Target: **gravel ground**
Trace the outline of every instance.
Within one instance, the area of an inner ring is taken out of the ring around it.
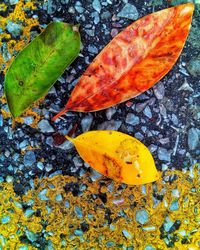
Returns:
[[[179,244],[177,249],[182,249],[182,243],[193,249],[195,242],[200,245],[197,234],[198,194],[198,170],[193,171],[192,166],[199,162],[200,148],[200,105],[200,42],[200,7],[199,0],[194,0],[196,7],[190,34],[180,58],[169,73],[151,89],[135,98],[106,110],[92,113],[81,113],[69,112],[53,123],[50,118],[63,108],[78,79],[93,59],[114,36],[134,20],[145,15],[172,5],[187,2],[182,0],[153,0],[149,1],[137,0],[78,0],[41,0],[35,1],[5,0],[0,3],[0,59],[0,99],[0,196],[3,206],[0,206],[0,249],[13,242],[19,246],[10,249],[27,250],[30,246],[36,249],[68,249],[65,244],[70,244],[71,249],[78,249],[86,238],[85,244],[92,242],[91,249],[119,248],[128,250],[135,249],[156,250],[151,244],[157,244],[156,249],[164,249]],[[8,108],[3,98],[4,70],[19,49],[10,49],[10,40],[17,44],[24,40],[26,44],[28,39],[23,32],[26,21],[16,21],[17,17],[12,18],[12,12],[16,17],[20,12],[14,11],[20,2],[27,4],[23,11],[25,18],[30,19],[35,23],[28,34],[32,40],[49,22],[57,20],[81,25],[82,48],[79,56],[60,78],[43,101],[32,110],[39,116],[36,126],[31,125],[36,117],[31,113],[12,129],[12,120],[7,114]],[[155,160],[157,169],[163,172],[161,180],[148,186],[134,187],[116,183],[100,175],[82,161],[71,143],[65,140],[63,136],[69,132],[77,124],[75,136],[89,130],[111,129],[120,131],[134,136],[148,146]],[[104,236],[106,243],[99,247]],[[7,18],[3,25],[3,18]],[[32,7],[31,2],[37,7]],[[167,170],[172,170],[169,175]],[[110,239],[110,235],[116,239]]]
[[[62,137],[57,133],[66,134],[77,123],[76,135],[89,130],[104,129],[118,130],[134,136],[144,143],[151,150],[159,170],[170,168],[180,169],[192,166],[199,160],[199,139],[200,135],[199,124],[200,113],[199,104],[200,90],[199,86],[200,76],[199,45],[196,41],[198,36],[197,29],[199,25],[199,12],[196,10],[192,28],[189,38],[179,59],[171,71],[151,89],[137,97],[129,101],[103,111],[92,113],[68,113],[54,123],[50,121],[51,117],[64,106],[75,84],[90,62],[115,35],[134,20],[147,14],[169,6],[167,1],[118,1],[113,0],[101,1],[97,0],[87,1],[48,0],[48,1],[37,1],[37,9],[33,10],[27,9],[25,14],[39,20],[40,25],[31,28],[31,38],[35,37],[50,21],[57,20],[73,23],[81,23],[80,30],[82,38],[82,49],[79,57],[65,72],[56,83],[45,99],[35,111],[42,117],[36,129],[29,126],[33,119],[30,115],[24,119],[24,124],[17,124],[15,130],[11,130],[11,119],[5,119],[0,115],[1,148],[0,157],[0,174],[4,179],[9,175],[15,175],[15,181],[17,182],[16,191],[21,192],[19,181],[23,186],[28,184],[28,180],[37,176],[50,176],[55,172],[76,176],[90,170],[78,156],[76,151],[69,142],[64,142]],[[7,25],[6,32],[11,34],[14,40],[19,38],[22,27],[10,21]],[[5,49],[7,40],[3,40],[1,50],[4,58],[10,59],[12,56]],[[18,1],[7,0],[8,10],[12,11]],[[1,80],[0,91],[3,96],[3,74],[1,74]],[[6,104],[0,104],[2,109],[8,110]],[[176,5],[179,1],[172,1]]]

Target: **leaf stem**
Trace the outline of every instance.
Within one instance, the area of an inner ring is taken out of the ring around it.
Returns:
[[[53,121],[54,121],[64,114],[68,111],[66,108],[66,107],[62,110],[51,119]]]

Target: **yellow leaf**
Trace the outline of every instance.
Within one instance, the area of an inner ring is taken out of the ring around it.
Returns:
[[[72,142],[75,146],[82,159],[86,162],[97,171],[106,176],[116,181],[121,182],[128,184],[136,185],[143,184],[155,181],[160,177],[156,169],[153,157],[147,147],[143,145],[140,141],[128,135],[115,131],[90,131],[83,134],[75,138],[71,138],[67,136],[65,137]]]

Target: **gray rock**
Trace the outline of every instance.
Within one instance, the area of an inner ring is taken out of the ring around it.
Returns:
[[[121,121],[113,120],[109,120],[111,121],[106,121],[104,122],[98,126],[98,130],[118,130],[120,127],[122,123]]]
[[[132,236],[128,231],[124,229],[123,231],[122,229],[122,233],[127,239],[131,239],[132,237]]]
[[[158,153],[158,157],[160,160],[170,162],[171,158],[171,152],[164,148],[160,147],[159,146]]]
[[[187,68],[190,74],[196,77],[199,76],[200,76],[200,58],[198,58],[194,59],[190,60],[190,61],[187,66]]]
[[[10,183],[14,181],[13,180],[14,178],[12,176],[8,175],[6,178],[6,182]]]
[[[59,202],[63,200],[62,194],[58,194],[59,195],[56,195],[55,199],[58,203]]]
[[[172,202],[170,206],[170,210],[173,211],[177,211],[179,208],[179,204],[177,200],[176,200]]]
[[[162,99],[164,97],[165,91],[164,84],[161,82],[160,82],[154,86],[153,89],[154,93],[158,100],[159,98],[159,100]]]
[[[155,250],[157,249],[151,246],[152,245],[148,245],[143,249],[146,250]]]
[[[31,209],[27,208],[29,209],[26,209],[25,213],[25,217],[29,218],[30,217],[35,213],[35,210]]]
[[[25,166],[32,166],[36,161],[35,153],[33,151],[29,151],[24,155],[23,162]]]
[[[29,144],[27,140],[23,140],[19,145],[20,149],[25,150],[27,148],[28,144]]]
[[[141,141],[142,139],[143,141],[144,137],[140,132],[136,132],[138,133],[135,133],[134,137],[135,135],[135,139],[136,138]]]
[[[156,145],[152,144],[148,147],[151,153],[152,153],[156,151],[158,147]]]
[[[137,103],[135,107],[136,112],[138,112],[138,113],[142,111],[143,111],[147,104],[148,103],[145,102],[141,103]]]
[[[75,231],[74,229],[74,234],[77,236],[82,236],[83,235],[83,231],[80,229],[76,229]]]
[[[108,11],[106,11],[101,14],[101,19],[107,19],[111,17],[111,13]]]
[[[144,210],[140,210],[136,212],[136,220],[139,224],[143,225],[147,223],[149,219],[148,212],[147,211],[143,209]]]
[[[37,168],[41,170],[45,169],[44,168],[44,164],[42,162],[38,162],[37,164]]]
[[[97,54],[98,52],[98,51],[97,47],[93,45],[89,45],[88,48],[88,52],[92,53],[93,54]]]
[[[168,216],[165,218],[164,227],[165,231],[168,232],[169,232],[169,231],[173,225],[174,224],[170,219]]]
[[[65,142],[58,146],[55,147],[65,150],[70,150],[75,146],[69,141],[65,141]]]
[[[50,136],[46,138],[46,144],[52,147],[55,146],[53,145],[54,141],[53,137]]]
[[[0,113],[0,127],[4,126],[3,125],[3,117]]]
[[[78,13],[83,13],[85,10],[82,6],[81,2],[77,1],[75,5],[75,9],[76,9]]]
[[[32,116],[26,116],[28,117],[23,117],[24,123],[27,125],[31,125],[33,123],[34,119]]]
[[[145,116],[146,116],[151,119],[152,118],[152,114],[151,110],[149,106],[146,106],[143,112]]]
[[[112,108],[108,108],[106,111],[106,116],[108,120],[111,120],[112,116],[116,113],[116,108],[110,107]]]
[[[102,175],[96,171],[92,169],[91,170],[91,176],[90,177],[93,182],[97,180],[102,177]]]
[[[137,10],[135,6],[129,3],[126,3],[126,4],[123,8],[117,15],[119,17],[125,18],[129,19],[134,20],[138,19],[139,15]]]
[[[192,150],[196,149],[199,143],[200,131],[200,130],[199,130],[196,128],[190,128],[188,132],[188,145],[190,149],[191,150]]]
[[[96,10],[99,14],[101,11],[101,5],[99,0],[94,0],[92,3],[92,5],[95,11]]]
[[[42,133],[50,133],[54,132],[54,130],[52,126],[50,125],[48,121],[43,119],[44,120],[42,120],[38,123],[38,127]]]
[[[184,91],[188,91],[193,92],[194,90],[189,84],[187,81],[186,77],[184,82],[178,90],[179,91],[183,90]]]
[[[93,121],[93,116],[92,115],[88,115],[82,119],[81,122],[82,131],[85,132],[90,130],[91,125]]]
[[[14,23],[10,21],[8,21],[8,23],[6,27],[6,28],[11,35],[15,38],[17,38],[21,33],[22,29],[21,25]]]
[[[14,5],[18,3],[19,0],[9,0],[10,4],[10,5]]]
[[[83,162],[80,157],[75,156],[73,159],[73,161],[76,168],[77,166],[77,168],[82,166],[83,164]]]
[[[74,210],[74,211],[76,214],[78,218],[83,218],[83,216],[82,209],[79,207],[75,205]]]
[[[9,61],[12,57],[12,56],[8,50],[7,45],[6,43],[3,43],[2,48],[2,55],[5,62]]]
[[[97,12],[93,12],[91,15],[92,18],[94,18],[94,24],[98,24],[100,20],[99,13]]]
[[[49,172],[53,169],[53,166],[52,165],[48,163],[45,168],[46,171]]]
[[[28,250],[29,249],[28,246],[19,246],[18,250]]]
[[[38,195],[38,196],[41,201],[45,201],[50,200],[46,197],[47,191],[47,189],[43,189]]]
[[[2,217],[1,218],[1,222],[2,224],[6,224],[11,220],[10,216],[4,216]]]
[[[37,235],[34,233],[28,230],[26,230],[25,233],[27,237],[31,242],[35,242],[37,239]]]
[[[56,5],[55,5],[53,0],[48,0],[47,5],[47,13],[49,14],[53,14],[56,10]]]
[[[126,123],[127,123],[134,126],[134,125],[138,125],[140,121],[138,116],[137,116],[132,113],[128,113],[126,117]]]

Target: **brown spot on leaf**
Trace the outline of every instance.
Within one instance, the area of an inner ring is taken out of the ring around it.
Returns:
[[[121,171],[121,167],[116,161],[116,160],[105,154],[104,156],[103,154],[104,160],[104,164],[103,164],[105,168],[105,172],[104,174],[110,178],[117,180],[122,180]]]

